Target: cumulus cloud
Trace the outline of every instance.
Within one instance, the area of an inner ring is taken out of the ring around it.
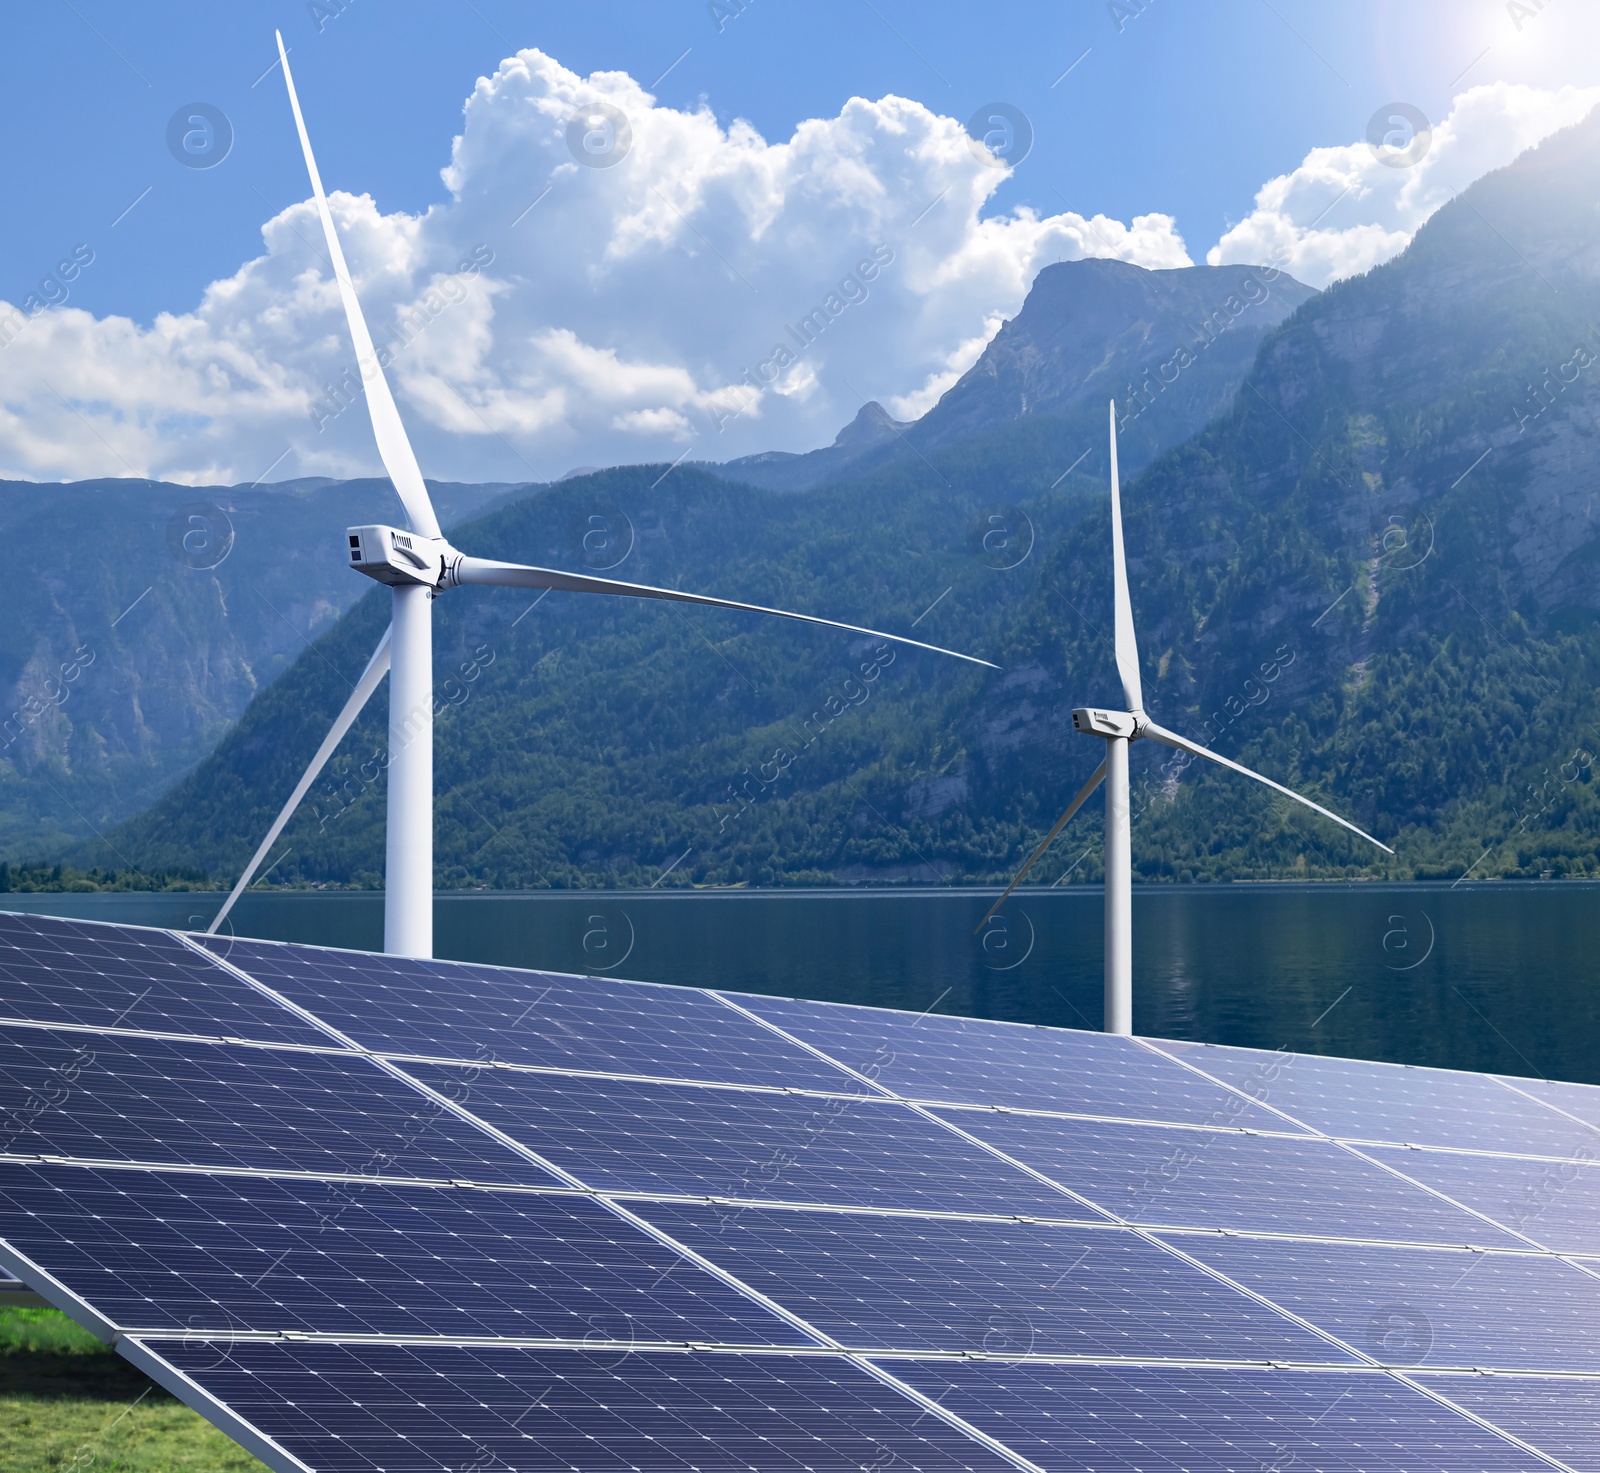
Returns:
[[[383,214],[369,197],[336,192],[330,201],[372,330],[427,475],[455,479],[550,479],[576,464],[710,458],[825,444],[872,397],[903,419],[921,414],[972,364],[1044,264],[1090,256],[1115,257],[1156,269],[1190,264],[1174,218],[1155,211],[1124,221],[991,205],[1008,171],[972,144],[960,123],[904,98],[849,99],[835,117],[804,120],[786,140],[766,141],[747,123],[661,106],[626,73],[575,74],[538,50],[523,51],[477,82],[443,174],[449,198],[420,215]],[[222,482],[379,471],[338,299],[309,200],[286,209],[263,226],[263,252],[208,288],[192,312],[161,314],[148,326],[65,307],[0,306],[0,473],[41,479],[133,474]],[[1211,261],[1272,260],[1316,284],[1387,258],[1449,194],[1590,107],[1593,94],[1493,86],[1464,94],[1416,168],[1388,170],[1361,144],[1314,151],[1296,171],[1263,187],[1255,210],[1211,251]]]
[[[362,301],[427,474],[454,478],[554,476],[574,463],[707,458],[826,443],[867,397],[927,404],[1020,304],[1037,269],[1053,260],[1108,254],[1156,268],[1189,263],[1172,218],[1151,213],[1128,224],[1074,214],[984,213],[1006,170],[973,147],[960,124],[905,98],[850,99],[836,117],[803,121],[789,139],[768,143],[749,124],[660,106],[626,73],[574,74],[537,50],[525,50],[477,82],[443,176],[450,198],[419,217],[380,214],[369,197],[335,193],[330,200]],[[149,328],[64,307],[33,316],[0,353],[0,468],[33,477],[139,473],[191,480],[373,473],[377,468],[337,299],[309,202],[288,208],[263,228],[264,253],[209,289],[194,312],[162,315]]]
[[[1504,165],[1548,135],[1583,118],[1600,100],[1600,88],[1550,90],[1502,82],[1473,88],[1456,98],[1448,116],[1432,129],[1425,153],[1412,165],[1401,162],[1413,129],[1400,114],[1380,125],[1389,147],[1375,150],[1364,140],[1346,145],[1313,149],[1295,171],[1272,179],[1257,192],[1253,213],[1231,228],[1205,257],[1209,263],[1270,263],[1317,288],[1368,269],[1398,254],[1432,213],[1480,176]]]

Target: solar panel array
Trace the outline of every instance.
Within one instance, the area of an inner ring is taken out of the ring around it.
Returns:
[[[355,1470],[987,1470],[1600,1469],[1600,1089],[1103,1035],[35,918],[0,916],[0,1266],[90,1327],[276,1469]]]

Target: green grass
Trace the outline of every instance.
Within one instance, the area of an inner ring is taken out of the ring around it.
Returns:
[[[265,1473],[264,1466],[91,1335],[59,1312],[45,1309],[0,1308],[0,1467],[7,1473],[223,1473]]]

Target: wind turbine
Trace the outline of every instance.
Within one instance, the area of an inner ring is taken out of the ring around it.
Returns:
[[[392,589],[392,621],[329,733],[207,931],[214,935],[250,882],[302,798],[385,675],[390,675],[384,951],[397,956],[430,957],[433,943],[433,773],[432,600],[459,585],[555,590],[671,601],[771,615],[887,640],[995,668],[990,662],[900,636],[791,611],[545,568],[483,559],[461,553],[444,538],[361,311],[322,186],[280,33],[276,34],[287,90],[333,269],[365,387],[365,396],[381,460],[405,508],[409,530],[381,525],[348,528],[348,564]]]
[[[1391,854],[1395,851],[1353,824],[1285,786],[1155,723],[1144,711],[1138,655],[1127,578],[1120,499],[1115,402],[1110,405],[1111,528],[1112,532],[1115,660],[1127,707],[1125,711],[1085,707],[1072,711],[1075,731],[1105,739],[1107,754],[977,928],[980,932],[1099,784],[1105,782],[1106,827],[1104,853],[1104,1032],[1125,1035],[1132,1034],[1132,953],[1130,819],[1128,751],[1131,742],[1146,737],[1236,771],[1309,808]]]

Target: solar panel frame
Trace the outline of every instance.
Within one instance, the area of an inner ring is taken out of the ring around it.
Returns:
[[[0,1019],[97,1029],[121,1026],[132,1030],[240,1038],[269,1043],[317,1045],[326,1041],[318,1030],[274,1003],[179,936],[163,930],[89,921],[63,920],[0,911]]]
[[[425,1099],[373,1059],[333,1049],[304,1049],[30,1028],[0,1030],[0,1091],[24,1102],[6,1118],[0,1150],[16,1155],[272,1170],[311,1170],[330,1175],[414,1176],[425,1179],[483,1179],[530,1185],[554,1185],[553,1176],[463,1121],[448,1107]],[[464,1075],[457,1083],[470,1092],[474,1080]],[[70,1111],[55,1101],[72,1100]]]
[[[1248,1233],[1269,1232],[1385,1239],[1392,1212],[1406,1214],[1407,1229],[1429,1234],[1425,1241],[1513,1246],[1516,1238],[1327,1139],[989,1112],[955,1111],[942,1106],[933,1111],[1074,1191],[1115,1218],[1157,1227],[1214,1227]]]
[[[654,1202],[635,1204],[640,1215],[849,1347],[887,1346],[964,1354],[1356,1362],[1359,1357],[1251,1300],[1146,1237],[1126,1229],[1031,1222]]]
[[[811,1337],[590,1198],[572,1193],[367,1182],[346,1184],[303,1179],[11,1163],[0,1166],[0,1204],[10,1248],[91,1300],[104,1319],[124,1330],[177,1333],[215,1329],[348,1335],[491,1337],[631,1343],[815,1344]]]
[[[360,1047],[393,1056],[497,1061],[569,1072],[837,1090],[841,1071],[729,1009],[704,990],[661,984],[294,946],[283,943],[206,937],[208,951],[315,1015]],[[447,983],[453,999],[447,1004],[438,990]]]
[[[905,1403],[893,1402],[895,1414],[903,1418],[915,1411],[914,1427],[925,1427],[942,1418],[942,1425],[966,1439],[955,1461],[973,1458],[973,1448],[996,1455],[1002,1463],[981,1465],[1035,1467],[1017,1449],[1007,1446],[975,1423],[966,1422],[947,1407],[936,1405],[934,1397],[914,1384],[935,1375],[981,1373],[993,1380],[994,1374],[1024,1373],[1028,1376],[1059,1375],[1063,1366],[1040,1361],[1032,1350],[1022,1356],[1008,1353],[996,1356],[981,1348],[968,1352],[968,1362],[961,1366],[947,1357],[961,1352],[927,1347],[915,1351],[916,1359],[907,1359],[907,1348],[864,1345],[853,1350],[841,1346],[832,1332],[842,1326],[829,1320],[822,1326],[812,1324],[804,1315],[766,1291],[772,1286],[756,1274],[757,1283],[748,1283],[735,1269],[708,1256],[696,1242],[681,1243],[670,1230],[670,1223],[684,1224],[697,1215],[703,1228],[708,1220],[705,1208],[682,1201],[670,1202],[662,1200],[662,1194],[634,1188],[624,1189],[607,1182],[591,1183],[544,1154],[549,1142],[522,1129],[507,1130],[496,1120],[494,1111],[481,1109],[487,1103],[491,1104],[506,1090],[527,1093],[531,1081],[538,1081],[537,1088],[548,1093],[553,1088],[566,1091],[575,1099],[587,1088],[590,1099],[599,1098],[599,1092],[631,1096],[634,1105],[631,1121],[642,1128],[654,1128],[658,1122],[652,1111],[661,1103],[660,1085],[647,1080],[619,1078],[614,1070],[580,1071],[575,1056],[558,1067],[548,1063],[537,1065],[537,1072],[527,1067],[511,1068],[484,1058],[446,1067],[431,1065],[414,1057],[390,1056],[383,1050],[370,1054],[352,1034],[272,986],[268,986],[227,960],[210,961],[209,957],[200,959],[228,976],[268,1006],[280,1010],[307,1031],[312,1044],[277,1045],[263,1052],[274,1057],[335,1058],[342,1064],[362,1065],[368,1072],[359,1076],[371,1091],[400,1090],[415,1109],[425,1106],[441,1118],[450,1117],[452,1127],[470,1132],[475,1144],[481,1148],[491,1144],[506,1154],[490,1158],[495,1161],[515,1160],[518,1173],[538,1171],[541,1179],[567,1183],[574,1194],[580,1187],[588,1191],[592,1210],[610,1212],[620,1227],[638,1231],[638,1252],[682,1253],[688,1263],[732,1294],[742,1296],[740,1302],[771,1313],[790,1332],[815,1339],[816,1349],[779,1348],[762,1351],[717,1349],[715,1341],[706,1342],[706,1348],[696,1352],[645,1351],[635,1347],[630,1353],[624,1346],[621,1352],[630,1356],[634,1365],[640,1365],[650,1356],[678,1353],[690,1358],[684,1364],[713,1361],[750,1366],[830,1364],[849,1368],[871,1378]],[[944,1173],[944,1185],[965,1179],[969,1184],[983,1183],[981,1188],[975,1186],[953,1211],[943,1210],[935,1212],[892,1204],[883,1195],[876,1206],[814,1202],[802,1207],[778,1208],[767,1201],[761,1207],[747,1209],[776,1217],[781,1211],[810,1220],[830,1216],[836,1222],[843,1218],[874,1221],[879,1238],[886,1236],[882,1224],[892,1221],[918,1224],[913,1234],[925,1240],[940,1232],[957,1233],[969,1246],[966,1260],[952,1260],[954,1273],[964,1261],[973,1272],[978,1272],[977,1247],[989,1233],[989,1241],[1005,1240],[1011,1259],[1006,1272],[1018,1268],[1018,1244],[1030,1241],[1029,1235],[1056,1234],[1066,1237],[1094,1233],[1128,1239],[1137,1236],[1151,1245],[1153,1250],[1171,1255],[1166,1271],[1176,1273],[1181,1256],[1195,1265],[1193,1272],[1198,1276],[1211,1275],[1220,1294],[1238,1294],[1236,1314],[1280,1317],[1286,1328],[1300,1323],[1294,1307],[1282,1305],[1246,1285],[1235,1286],[1235,1280],[1214,1266],[1204,1266],[1204,1259],[1191,1252],[1198,1241],[1210,1241],[1192,1225],[1130,1231],[1110,1225],[1090,1226],[1083,1220],[1105,1209],[1066,1181],[1058,1181],[1051,1172],[1022,1163],[1000,1145],[992,1144],[994,1122],[1045,1121],[1049,1129],[1129,1129],[1120,1114],[1135,1107],[1128,1102],[1137,1092],[1125,1091],[1106,1108],[1113,1121],[1108,1125],[1104,1118],[1073,1118],[1077,1112],[1059,1111],[1052,1114],[1025,1114],[1012,1107],[998,1109],[956,1105],[943,1101],[937,1110],[904,1098],[905,1080],[895,1078],[889,1069],[894,1061],[885,1057],[882,1047],[864,1065],[852,1055],[840,1059],[808,1038],[790,1035],[785,1028],[754,1010],[771,1004],[774,1000],[677,989],[652,988],[649,984],[615,984],[605,979],[606,987],[638,987],[643,990],[626,996],[653,997],[668,992],[700,998],[738,1023],[731,1036],[744,1041],[741,1047],[743,1060],[726,1052],[725,1040],[730,1036],[725,1030],[717,1034],[722,1053],[706,1062],[703,1052],[700,1062],[692,1065],[669,1062],[662,1066],[657,1060],[675,1057],[670,1050],[645,1061],[645,1067],[701,1068],[709,1073],[725,1072],[736,1067],[765,1068],[749,1060],[782,1060],[786,1069],[799,1057],[804,1077],[827,1081],[827,1088],[813,1092],[786,1080],[784,1090],[751,1087],[750,1080],[671,1084],[670,1090],[683,1091],[682,1099],[695,1098],[702,1107],[711,1100],[742,1100],[747,1115],[749,1100],[766,1101],[755,1113],[772,1118],[773,1102],[785,1102],[786,1113],[779,1113],[792,1124],[796,1119],[795,1108],[815,1111],[820,1101],[828,1109],[834,1108],[827,1102],[843,1100],[839,1118],[846,1118],[852,1113],[868,1109],[894,1112],[870,1118],[877,1120],[895,1119],[917,1123],[924,1154],[914,1168],[916,1175]],[[441,1345],[436,1337],[426,1343],[394,1336],[371,1338],[358,1343],[351,1340],[346,1330],[336,1331],[337,1341],[324,1331],[290,1331],[290,1338],[261,1339],[260,1332],[250,1332],[232,1323],[218,1327],[191,1326],[186,1340],[162,1336],[152,1337],[148,1343],[138,1335],[124,1336],[120,1347],[129,1358],[145,1365],[193,1404],[201,1406],[214,1420],[243,1439],[255,1438],[271,1466],[282,1468],[306,1466],[281,1448],[262,1439],[259,1429],[215,1397],[203,1384],[186,1378],[175,1364],[187,1354],[212,1357],[214,1363],[201,1375],[216,1380],[211,1373],[219,1366],[237,1362],[237,1357],[268,1357],[287,1348],[299,1354],[299,1347],[308,1346],[317,1354],[355,1350],[364,1355],[400,1353],[410,1354],[445,1355],[461,1352],[482,1353],[486,1346],[497,1354],[514,1349],[521,1353],[589,1355],[591,1364],[596,1353],[615,1358],[620,1352],[616,1341],[603,1342],[597,1352],[593,1341],[588,1352],[580,1348],[581,1342],[560,1353],[546,1345],[533,1347],[521,1341],[490,1337],[482,1343]],[[1277,1151],[1303,1152],[1309,1149],[1343,1150],[1320,1134],[1315,1123],[1309,1124],[1278,1108],[1281,1096],[1268,1089],[1263,1092],[1251,1083],[1242,1088],[1194,1067],[1190,1062],[1159,1051],[1149,1040],[1132,1041],[1134,1067],[1158,1067],[1165,1072],[1170,1064],[1173,1077],[1181,1076],[1185,1082],[1182,1105],[1177,1110],[1192,1110],[1196,1099],[1206,1102],[1206,1110],[1228,1109],[1227,1105],[1213,1106],[1208,1103],[1213,1098],[1224,1101],[1239,1100],[1238,1108],[1229,1111],[1230,1119],[1240,1117],[1245,1111],[1259,1112],[1262,1122],[1270,1127],[1271,1134],[1247,1133],[1236,1128],[1189,1130],[1188,1136],[1226,1137],[1235,1140],[1265,1140]],[[1478,1414],[1454,1408],[1437,1399],[1441,1394],[1411,1377],[1409,1368],[1388,1373],[1351,1368],[1341,1371],[1319,1371],[1316,1375],[1354,1378],[1366,1385],[1390,1384],[1409,1392],[1417,1400],[1404,1402],[1410,1422],[1419,1428],[1432,1427],[1437,1413],[1444,1413],[1447,1419],[1439,1425],[1450,1430],[1446,1442],[1457,1449],[1476,1449],[1481,1446],[1499,1450],[1496,1462],[1485,1457],[1481,1466],[1532,1466],[1527,1463],[1504,1462],[1503,1449],[1519,1447],[1516,1433],[1502,1431],[1475,1420]],[[1313,1374],[1305,1369],[1265,1371],[1251,1370],[1248,1362],[1230,1361],[1215,1354],[1180,1369],[1170,1364],[1152,1363],[1148,1355],[1136,1355],[1116,1361],[1104,1344],[1066,1368],[1081,1378],[1113,1374],[1124,1376],[1135,1370],[1153,1384],[1167,1376],[1169,1385],[1198,1385],[1208,1376],[1221,1375],[1225,1370],[1236,1378],[1240,1374],[1278,1379],[1251,1383],[1259,1386],[1283,1388],[1292,1384],[1292,1378]],[[111,1333],[116,1329],[85,1299],[78,1295],[70,1285],[0,1240],[0,1267],[23,1275],[27,1281],[41,1288],[51,1300],[77,1315],[82,1322]],[[158,1045],[170,1049],[193,1049],[201,1046],[188,1034],[176,1040],[152,1037],[161,1030],[137,1030],[132,1044],[125,1038],[115,1040],[118,1047],[149,1051]],[[314,1173],[270,1173],[259,1167],[234,1166],[214,1175],[230,1175],[232,1179],[259,1181],[271,1176],[303,1182],[311,1179]],[[471,1094],[464,1098],[451,1098],[438,1092],[438,1084],[459,1078],[463,1069],[475,1069]],[[143,1180],[176,1175],[206,1176],[210,1174],[193,1167],[168,1166],[158,1172],[146,1167],[125,1166],[117,1169],[127,1174],[144,1172]],[[447,1193],[472,1191],[465,1187],[418,1187],[408,1182],[377,1184],[380,1193],[411,1195],[424,1191]],[[979,1205],[1000,1206],[1002,1212],[1022,1217],[1037,1215],[1054,1219],[1077,1218],[1077,1222],[1055,1220],[1045,1224],[1026,1222],[1002,1225],[994,1212],[978,1212]],[[860,1150],[843,1149],[834,1153],[837,1158],[828,1164],[836,1176],[858,1165],[864,1158]],[[1375,1148],[1368,1152],[1343,1151],[1349,1162],[1360,1164],[1366,1156],[1389,1163],[1401,1159],[1398,1152],[1379,1155],[1388,1148]],[[950,1026],[950,1019],[932,1019],[927,1025],[905,1021],[912,1015],[896,1015],[890,1028],[901,1029],[928,1026]],[[103,1030],[63,1027],[57,1022],[56,1032],[84,1038],[111,1038]],[[1017,1180],[1027,1183],[1021,1198],[1039,1203],[1034,1213],[1017,1212]],[[930,1077],[928,1057],[937,1061],[938,1050],[927,1050],[917,1070],[909,1071],[922,1081]],[[1390,1173],[1371,1165],[1364,1168],[1400,1185],[1408,1185],[1405,1171]],[[1417,1196],[1406,1195],[1403,1200],[1414,1209],[1417,1199],[1440,1203],[1419,1186],[1411,1187]],[[281,958],[312,949],[324,960],[327,954],[323,949],[286,947],[276,952]],[[547,1187],[543,1191],[507,1193],[507,1195],[553,1197],[562,1194]],[[192,952],[201,948],[194,938],[171,937]],[[602,1059],[601,1063],[634,1062],[638,1054],[627,1060],[615,1053]],[[1181,1128],[1170,1123],[1160,1126],[1132,1127],[1141,1129],[1173,1131]],[[0,1159],[0,1183],[15,1166]],[[831,1116],[820,1120],[830,1133],[839,1122]],[[1077,1051],[1085,1057],[1101,1048],[1098,1042]],[[88,1169],[80,1167],[35,1167],[35,1171]],[[792,1163],[783,1162],[778,1174],[780,1179],[792,1171]],[[163,1346],[172,1352],[172,1360],[160,1356],[154,1346]],[[454,969],[448,964],[440,964],[440,976],[454,975]],[[1324,1465],[1339,1473],[1351,1463],[1329,1463]],[[955,1227],[934,1229],[924,1225],[935,1220]],[[1209,1114],[1202,1120],[1188,1122],[1192,1125],[1215,1125]],[[38,1036],[52,1032],[48,1029],[17,1029]],[[1477,1221],[1466,1207],[1456,1209],[1468,1221]],[[1493,1436],[1490,1444],[1473,1442],[1480,1434]],[[1550,1115],[1567,1122],[1556,1106],[1550,1105]],[[1062,1104],[1063,1097],[1059,1093],[1049,1098],[1051,1106]],[[1007,1038],[1022,1036],[1039,1030],[1020,1030],[1014,1035],[1004,1033]],[[759,1030],[760,1044],[748,1042],[756,1036],[746,1024]],[[1408,1155],[1444,1156],[1444,1152],[1415,1152]],[[206,1043],[204,1048],[243,1047]],[[1192,1466],[1201,1471],[1213,1465],[1197,1462]],[[1072,1053],[1071,1043],[1059,1045],[1061,1051]],[[767,1039],[776,1040],[780,1046],[770,1050]],[[1331,1354],[1336,1347],[1333,1338],[1326,1341]],[[1151,1066],[1144,1061],[1161,1059],[1159,1066]],[[1367,1353],[1359,1347],[1352,1348],[1357,1356]],[[1033,1057],[1028,1049],[1022,1049],[1022,1057]],[[363,1177],[363,1192],[372,1183]],[[902,1252],[906,1238],[897,1239]],[[1417,1412],[1417,1403],[1421,1403],[1427,1411]],[[991,1273],[997,1272],[992,1263],[986,1266]],[[745,1157],[746,1165],[752,1158],[747,1149]],[[656,1154],[662,1155],[665,1148],[658,1146]],[[1006,1254],[990,1255],[997,1261]],[[372,1467],[369,1460],[357,1466]],[[563,1200],[575,1200],[570,1192]],[[796,1005],[807,1008],[827,1005]],[[1377,1406],[1380,1414],[1387,1402]],[[110,1174],[110,1168],[104,1168],[101,1174]],[[1254,1112],[1249,1116],[1253,1123],[1257,1117]],[[1256,1081],[1271,1085],[1273,1080]],[[1245,1413],[1255,1416],[1246,1405]],[[952,1169],[952,1159],[960,1164]],[[899,1135],[906,1136],[903,1125]],[[498,975],[503,969],[491,969]],[[1305,1334],[1315,1334],[1307,1327]],[[573,983],[582,979],[565,979]],[[950,1086],[939,1086],[949,1092]]]
[[[1289,1242],[1239,1238],[1213,1239],[1195,1235],[1182,1241],[1186,1253],[1376,1359],[1399,1365],[1492,1368],[1498,1371],[1580,1371],[1600,1375],[1600,1345],[1593,1333],[1600,1324],[1600,1277],[1559,1258],[1525,1252],[1474,1251],[1370,1244]]]
[[[1208,1080],[1128,1038],[981,1019],[926,1016],[847,1004],[800,1001],[745,994],[718,994],[858,1072],[864,1071],[897,1096],[932,1103],[1012,1106],[1033,1112],[1217,1126],[1240,1124],[1292,1133],[1307,1132],[1265,1109],[1282,1064],[1281,1056],[1267,1054],[1243,1090]]]
[[[656,1081],[598,1080],[577,1076],[494,1071],[485,1075],[473,1092],[473,1112],[512,1139],[538,1146],[540,1157],[587,1185],[621,1196],[658,1193],[771,1201],[804,1201],[852,1206],[950,1207],[1059,1216],[1077,1211],[1069,1196],[945,1130],[897,1101],[864,1092],[824,1096]],[[411,1064],[406,1072],[428,1085],[445,1085],[453,1078],[453,1065]]]
[[[1279,1065],[1271,1103],[1311,1130],[1337,1139],[1556,1156],[1565,1154],[1581,1128],[1549,1105],[1491,1075],[1424,1067],[1178,1041],[1150,1040],[1147,1047],[1233,1086],[1254,1075],[1270,1061]]]

